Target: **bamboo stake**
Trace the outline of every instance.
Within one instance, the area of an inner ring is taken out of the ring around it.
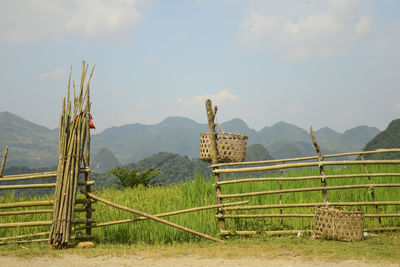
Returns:
[[[86,152],[83,156],[84,163],[85,169],[90,169],[90,144],[91,140],[90,133],[90,129],[89,125],[90,121],[90,112],[91,108],[90,99],[90,92],[88,87],[88,91],[86,101],[86,111],[85,115],[86,133]],[[86,218],[91,220],[92,216],[92,208],[90,203],[86,205]],[[92,233],[91,228],[91,224],[87,224],[86,227],[86,235],[91,235]],[[85,175],[85,181],[88,182],[90,181],[90,172],[86,172]],[[85,191],[90,193],[92,192],[90,184],[85,187]],[[94,68],[94,66],[91,74],[92,75]],[[91,199],[87,196],[86,197],[87,199]]]
[[[217,134],[215,131],[215,118],[217,111],[217,107],[212,108],[212,103],[210,99],[206,99],[206,109],[208,121],[210,141],[211,150],[211,154],[212,164],[217,164],[218,162],[217,136]],[[221,186],[217,184],[220,180],[219,174],[217,173],[213,173],[215,187],[216,193],[216,200],[217,204],[222,204],[223,202],[222,198],[220,198],[221,193],[222,195]],[[225,222],[223,218],[219,218],[218,222],[220,230],[226,230],[226,227]],[[222,209],[218,209],[216,214],[222,214],[222,216],[224,212]]]
[[[158,214],[157,214],[153,216],[160,217],[165,217],[170,216],[187,213],[203,210],[218,208],[228,207],[231,206],[248,204],[250,200],[245,200],[247,201],[243,201],[228,203],[211,205],[207,206],[193,208],[176,211]],[[128,219],[103,223],[100,223],[95,225],[91,225],[88,227],[92,228],[101,227],[119,224],[135,222],[144,220],[148,220],[148,218],[146,217],[139,217],[132,219]],[[76,228],[72,230],[75,231],[86,229],[86,227],[80,227],[82,228]]]
[[[8,151],[8,147],[7,145],[3,153],[3,157],[0,169],[0,178],[4,176],[2,176],[4,170],[7,157]]]
[[[156,221],[179,229],[199,236],[213,241],[219,242],[223,242],[223,241],[205,234],[201,233],[185,227],[179,225],[168,221],[146,213],[141,211],[135,210],[131,208],[119,205],[104,199],[92,194],[93,193],[88,193],[82,190],[80,192],[88,196],[93,199],[122,210],[142,216]]]
[[[286,193],[303,192],[314,191],[318,191],[324,189],[324,187],[315,187],[311,188],[290,189],[278,190],[265,191],[257,192],[244,193],[234,194],[230,194],[220,195],[220,198],[228,198],[245,197],[263,195],[273,194]],[[329,190],[347,189],[364,188],[369,188],[369,185],[351,185],[337,186],[333,186],[325,187]],[[375,187],[400,187],[400,184],[376,184]]]
[[[218,169],[212,170],[213,174],[230,173],[253,172],[257,171],[278,170],[284,168],[284,169],[293,168],[311,167],[315,166],[319,166],[319,162],[308,162],[306,163],[302,163],[282,164],[270,166],[252,167],[240,168],[222,169]],[[355,161],[347,160],[345,161],[324,161],[323,164],[324,166],[345,165],[355,165],[370,164],[368,165],[375,164],[377,165],[382,164],[400,164],[400,160],[367,160],[363,162],[354,160]]]
[[[280,197],[279,204],[282,205],[282,193],[280,193],[279,196]],[[281,179],[280,184],[280,190],[284,189],[283,188],[283,183]],[[283,171],[285,170],[281,169],[280,172],[281,178],[283,178]],[[283,228],[283,215],[281,218],[281,228]],[[280,213],[283,214],[283,210],[281,209],[280,208]],[[282,164],[285,164],[285,162],[282,162]]]
[[[252,182],[273,181],[298,181],[303,180],[320,179],[323,177],[320,175],[316,176],[312,176],[290,177],[266,177],[254,178],[242,179],[223,181],[218,182],[219,185],[230,184],[243,183]],[[400,173],[371,173],[367,174],[349,174],[331,175],[327,175],[324,177],[329,178],[353,178],[374,177],[385,177],[389,176],[400,177]]]
[[[310,127],[310,134],[317,154],[319,165],[319,169],[321,177],[321,186],[325,188],[322,191],[323,199],[325,203],[328,202],[327,189],[326,176],[322,162],[324,159],[324,158],[320,150],[320,148],[315,137],[312,127]]]
[[[373,201],[376,201],[375,191],[372,183],[372,179],[370,175],[368,175],[368,179],[370,183],[371,196]],[[363,167],[366,174],[369,174],[369,172],[367,167],[364,163],[363,166]],[[378,219],[379,226],[382,227],[382,224],[380,216]],[[365,161],[364,157],[361,153],[360,157],[362,161]],[[381,213],[379,212],[379,208],[378,206],[374,206],[376,207],[376,213]]]

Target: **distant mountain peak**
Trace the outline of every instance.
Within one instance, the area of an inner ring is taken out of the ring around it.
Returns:
[[[197,122],[189,118],[177,116],[170,116],[166,118],[159,123],[157,124],[176,124],[187,123],[196,124]]]

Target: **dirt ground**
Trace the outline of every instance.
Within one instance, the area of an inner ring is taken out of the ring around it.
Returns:
[[[231,267],[248,266],[265,266],[276,267],[280,266],[305,267],[340,267],[344,266],[359,267],[379,267],[384,266],[395,267],[399,267],[399,264],[385,264],[362,262],[353,260],[332,262],[333,261],[304,261],[294,256],[279,256],[275,258],[242,257],[235,259],[228,259],[215,257],[209,258],[198,255],[189,255],[173,257],[149,257],[141,255],[131,255],[122,257],[110,256],[105,256],[89,257],[71,254],[72,255],[64,255],[58,258],[50,257],[43,257],[21,258],[4,256],[0,257],[0,267],[18,267],[22,266],[37,267],[76,267],[93,267],[124,266],[163,267],[182,266],[205,267],[216,267],[227,266]]]

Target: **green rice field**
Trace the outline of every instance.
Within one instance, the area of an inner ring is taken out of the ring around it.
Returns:
[[[178,185],[128,188],[122,189],[111,187],[93,193],[112,202],[151,214],[156,214],[214,204],[216,203],[215,188],[212,177],[204,177],[196,173],[193,178]],[[133,223],[128,223],[96,228],[92,230],[97,242],[106,243],[121,243],[125,244],[138,243],[168,243],[196,241],[201,238],[196,236],[154,221],[146,220]],[[258,231],[273,230],[293,230],[312,229],[313,218],[283,218],[258,218],[238,219],[225,219],[228,230],[254,230]],[[205,210],[162,218],[175,223],[212,236],[218,236],[219,232],[215,216],[216,209]],[[251,183],[242,183],[222,185],[222,194],[228,194],[274,190],[280,190],[280,181],[260,181]],[[372,194],[369,188],[341,190],[328,190],[327,194],[330,202],[349,202],[372,201]],[[95,209],[93,216],[97,223],[136,218],[136,215],[99,203],[92,205]],[[308,192],[286,193],[282,194],[282,204],[323,202],[321,190]],[[249,197],[233,198],[226,198],[224,202],[234,202],[244,200],[250,200],[249,205],[279,204],[280,194],[272,194]],[[50,231],[48,225],[38,227],[0,228],[0,237]],[[51,221],[51,213],[46,214],[0,216],[1,223],[25,221]],[[400,187],[382,188],[374,188],[376,201],[400,201]],[[367,177],[344,178],[327,179],[327,186],[361,184],[370,184]],[[282,189],[296,188],[317,187],[322,186],[319,179],[312,180],[290,181],[282,181]],[[50,195],[38,197],[15,197],[12,192],[0,197],[0,203],[40,200],[50,200],[54,197]],[[337,174],[364,173],[362,165],[337,168],[325,168],[326,175]],[[297,169],[283,172],[283,176],[288,177],[319,175],[319,169]],[[400,173],[400,166],[390,165],[368,166],[369,173],[380,173],[385,172]],[[372,177],[373,184],[399,184],[400,177],[390,176],[388,177]],[[400,214],[400,205],[381,205],[379,213],[392,214]],[[382,218],[382,227],[400,227],[400,217]],[[240,211],[241,214],[279,214],[280,209],[269,209]],[[291,208],[283,209],[283,213],[303,213],[312,214],[314,210],[313,206],[304,208]],[[364,228],[379,227],[378,218],[365,218]],[[360,206],[343,208],[346,209],[361,209],[368,213],[376,213],[376,207]],[[269,177],[281,177],[280,172],[268,173]],[[236,179],[236,176],[224,176],[224,180]],[[23,208],[1,209],[2,212],[7,211],[18,210]],[[84,218],[85,213],[76,213],[77,217]],[[51,206],[34,208],[37,209],[51,209]],[[231,210],[228,214],[235,214],[240,212]]]

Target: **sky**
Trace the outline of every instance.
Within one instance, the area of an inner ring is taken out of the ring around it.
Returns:
[[[392,120],[400,117],[400,0],[279,0],[47,0],[0,0],[0,111],[7,111],[52,129],[57,127],[61,109],[62,97],[66,96],[69,70],[72,66],[72,79],[79,82],[82,59],[91,67],[96,64],[91,87],[92,112],[97,134],[109,127],[135,123],[155,124],[170,116],[184,116],[201,123],[207,123],[205,100],[209,97],[219,109],[217,117],[220,122],[239,117],[256,130],[284,121],[306,129],[311,126],[315,129],[329,127],[341,132],[359,125],[374,126],[383,131]]]

